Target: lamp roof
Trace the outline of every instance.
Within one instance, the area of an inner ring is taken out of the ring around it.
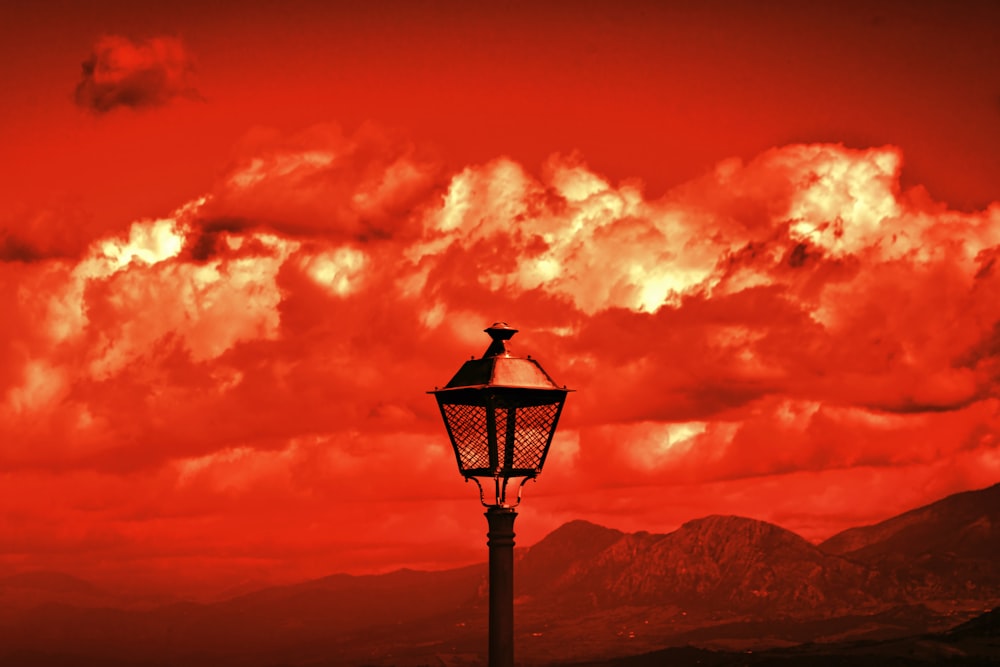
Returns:
[[[455,375],[441,391],[452,389],[487,388],[497,387],[518,389],[551,390],[567,391],[566,387],[557,385],[536,360],[529,357],[524,358],[513,356],[507,348],[507,342],[518,330],[511,327],[506,322],[498,322],[484,330],[493,340],[481,358],[466,361]]]

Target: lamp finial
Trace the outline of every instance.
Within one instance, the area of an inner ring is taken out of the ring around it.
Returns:
[[[499,320],[483,331],[490,335],[492,342],[484,354],[483,358],[498,356],[510,356],[505,343],[519,331],[509,325],[505,322]]]

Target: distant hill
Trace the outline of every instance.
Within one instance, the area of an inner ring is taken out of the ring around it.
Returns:
[[[818,546],[777,525],[735,516],[711,516],[689,522],[669,534],[627,533],[578,520],[565,524],[528,549],[516,549],[515,594],[518,662],[533,664],[616,658],[690,644],[689,649],[671,649],[670,660],[705,660],[700,664],[768,664],[761,655],[777,661],[812,656],[821,665],[831,654],[822,647],[835,644],[864,664],[878,664],[871,655],[927,646],[909,638],[954,627],[952,635],[936,637],[925,655],[941,657],[951,644],[989,643],[995,615],[960,624],[1000,603],[995,526],[999,486],[956,495],[875,525],[845,531]],[[356,665],[481,664],[486,643],[487,590],[485,565],[435,572],[400,571],[378,576],[335,575],[288,586],[272,587],[209,604],[177,603],[141,607],[81,580],[56,573],[28,573],[0,579],[0,603],[11,603],[0,614],[0,665],[111,665],[249,667]]]
[[[6,618],[18,617],[26,611],[45,605],[70,605],[83,608],[148,609],[166,604],[172,600],[162,596],[123,593],[106,589],[80,578],[60,572],[44,571],[29,571],[0,578],[0,623]]]
[[[664,649],[648,653],[603,660],[576,663],[570,667],[659,667],[664,664],[673,667],[725,667],[770,665],[784,667],[882,667],[889,665],[896,667],[923,667],[928,666],[977,667],[1000,664],[1000,642],[997,641],[1000,610],[994,609],[948,632],[922,634],[880,641],[854,641],[826,643],[805,643],[798,646],[760,651],[724,651],[701,649],[689,646]]]
[[[950,629],[944,634],[948,637],[955,639],[967,639],[971,638],[984,639],[993,639],[1000,638],[1000,608],[996,608]],[[998,648],[1000,648],[1000,642],[997,642]]]
[[[44,591],[59,594],[92,594],[98,591],[96,586],[90,582],[67,574],[49,571],[29,571],[0,578],[0,590],[10,590],[14,589]]]

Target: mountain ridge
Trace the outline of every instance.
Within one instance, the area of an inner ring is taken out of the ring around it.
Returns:
[[[515,550],[515,591],[519,653],[528,665],[652,652],[678,642],[718,648],[760,649],[805,641],[880,640],[946,629],[1000,603],[1000,573],[994,559],[976,557],[992,544],[993,533],[976,527],[992,521],[996,485],[906,512],[904,529],[861,532],[850,539],[861,547],[839,554],[772,523],[731,515],[712,515],[689,521],[670,533],[625,532],[579,519],[565,523],[531,546]],[[88,587],[56,574],[16,575],[12,582],[51,588],[48,599],[0,617],[0,660],[49,651],[55,642],[64,652],[104,663],[142,661],[153,652],[163,665],[240,665],[244,667],[333,664],[325,656],[338,656],[339,664],[396,665],[403,655],[416,663],[476,664],[484,646],[488,589],[485,563],[439,571],[400,570],[380,575],[337,574],[283,586],[267,587],[208,604],[178,603],[140,609],[76,593],[59,598],[57,590]],[[882,547],[897,535],[909,535],[924,522],[967,536],[958,553],[935,541],[916,560],[898,557]]]
[[[966,555],[976,540],[963,539],[963,524],[966,531],[974,525],[987,529],[992,546],[1000,547],[1000,483],[998,483],[985,488],[957,493],[874,524],[849,528],[821,542],[819,546],[827,551],[841,555],[852,554],[869,559],[884,551],[905,552],[909,557],[923,556],[921,549],[945,546],[959,555]],[[978,557],[988,554],[978,551],[967,555]],[[956,528],[956,517],[963,520]],[[991,549],[989,553],[999,553],[1000,549]]]

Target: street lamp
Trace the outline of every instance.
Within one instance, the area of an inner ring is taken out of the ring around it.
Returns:
[[[569,389],[557,385],[534,359],[510,355],[506,342],[518,331],[501,321],[484,330],[493,339],[483,356],[466,361],[445,387],[429,392],[435,395],[462,475],[477,484],[488,522],[489,572],[489,667],[513,667],[513,525],[524,482],[540,475]],[[508,491],[511,480],[517,480],[515,501],[509,502]]]

